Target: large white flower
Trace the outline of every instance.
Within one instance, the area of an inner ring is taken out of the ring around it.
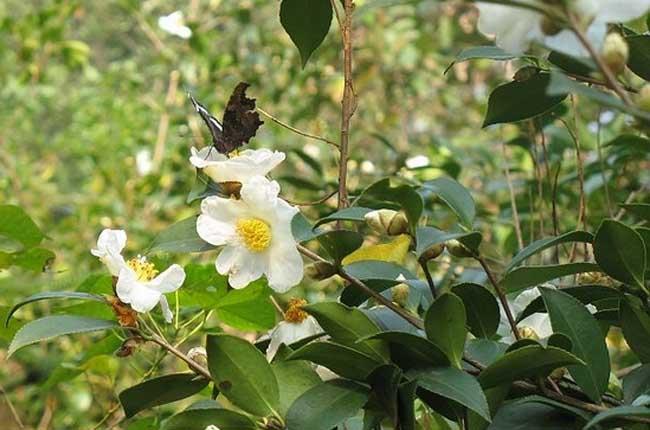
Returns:
[[[255,176],[265,176],[285,159],[285,153],[266,149],[250,150],[250,149],[239,151],[239,153],[230,157],[218,152],[212,147],[206,147],[197,152],[196,148],[191,148],[191,153],[190,162],[196,167],[201,169],[215,182],[239,182],[243,183]]]
[[[533,40],[545,45],[550,48],[574,56],[588,56],[587,52],[573,32],[567,29],[561,31],[557,34],[550,36],[545,36],[541,29],[543,18],[541,14],[531,10],[517,7],[477,2],[480,13],[478,28],[483,33],[496,36],[496,45],[513,54],[522,54]],[[570,3],[573,12],[587,25],[586,36],[590,43],[599,51],[602,47],[607,30],[607,23],[625,22],[640,16],[650,9],[650,0],[576,0]],[[522,2],[544,7],[544,3],[540,1],[526,0]]]
[[[121,254],[125,246],[127,237],[125,231],[106,229],[101,232],[98,239],[96,249],[92,249],[91,253],[99,258],[108,268],[111,274],[117,277],[116,292],[120,300],[124,303],[130,304],[132,309],[142,313],[151,311],[159,302],[166,322],[171,322],[173,316],[164,293],[170,293],[176,291],[183,283],[185,279],[185,272],[179,265],[175,264],[159,274],[153,263],[147,261],[146,257],[139,256],[126,261]]]
[[[278,197],[280,188],[278,183],[261,176],[256,176],[243,183],[240,193],[240,200],[211,196],[201,202],[201,214],[197,220],[197,231],[199,236],[208,243],[219,246],[224,245],[216,261],[216,269],[220,274],[229,275],[229,283],[234,288],[242,288],[265,274],[271,288],[278,292],[284,292],[299,283],[303,276],[303,261],[296,247],[296,242],[291,231],[291,220],[299,210]]]
[[[270,342],[266,352],[267,360],[271,361],[282,344],[288,345],[323,332],[315,318],[307,314],[301,307],[305,305],[307,301],[300,299],[292,299],[284,315],[285,319],[276,326],[272,331],[270,335]]]
[[[160,16],[158,20],[158,26],[164,31],[170,34],[177,36],[181,38],[186,39],[190,38],[192,34],[192,30],[185,25],[183,11],[177,11],[165,16]]]

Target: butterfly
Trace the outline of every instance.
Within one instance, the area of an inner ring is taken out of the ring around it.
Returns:
[[[245,93],[250,84],[241,81],[235,88],[228,102],[221,122],[210,113],[206,107],[199,102],[190,94],[188,95],[197,113],[199,114],[211,133],[213,146],[219,153],[227,154],[249,142],[250,139],[256,134],[257,130],[263,123],[260,119],[259,115],[255,110],[255,99],[248,98]]]

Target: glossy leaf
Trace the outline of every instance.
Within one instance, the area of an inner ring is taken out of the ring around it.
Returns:
[[[0,251],[0,269],[8,268],[13,266],[18,267],[35,272],[43,272],[49,267],[55,258],[55,254],[52,251],[39,247],[9,253]]]
[[[465,232],[446,232],[433,227],[426,226],[416,228],[416,255],[418,258],[425,252],[433,246],[439,244],[444,243],[449,240],[456,239],[473,251],[478,251],[478,248],[482,240],[481,234],[477,232],[463,233]]]
[[[414,187],[407,185],[391,186],[390,179],[386,178],[376,182],[364,190],[360,197],[355,201],[355,205],[377,208],[390,208],[395,205],[400,206],[394,209],[403,209],[409,221],[411,230],[414,230],[419,220],[423,210],[423,201],[421,196],[415,191]]]
[[[424,183],[422,187],[435,193],[437,197],[443,201],[458,217],[462,225],[471,230],[476,213],[475,203],[471,195],[467,189],[459,183],[451,178],[441,177]]]
[[[411,241],[411,237],[406,234],[402,234],[387,243],[382,243],[364,246],[346,256],[342,261],[342,265],[349,265],[353,263],[365,261],[378,261],[391,262],[397,264],[402,264],[407,256]]]
[[[570,373],[575,381],[593,401],[600,401],[600,397],[605,391],[608,385],[610,370],[609,354],[605,343],[604,336],[597,321],[580,301],[561,291],[544,288],[539,288],[549,314],[554,333],[561,333],[568,337],[573,345],[572,352],[579,358],[584,361],[586,365],[567,367]]]
[[[150,245],[148,251],[152,253],[157,252],[182,253],[199,252],[203,252],[215,249],[215,246],[207,243],[200,238],[196,230],[196,216],[192,216],[184,219],[173,224],[158,234],[154,239]]]
[[[625,38],[629,48],[629,56],[627,65],[634,73],[647,81],[650,81],[650,35],[645,34],[643,35],[638,35],[628,36]]]
[[[10,356],[19,349],[25,346],[39,342],[49,340],[59,336],[73,334],[104,330],[119,327],[115,321],[97,319],[70,315],[58,315],[56,316],[49,316],[29,322],[18,330],[9,346],[7,355]]]
[[[527,288],[543,284],[554,279],[579,273],[592,272],[600,272],[601,270],[597,264],[589,263],[565,263],[567,264],[539,266],[526,266],[517,268],[508,273],[501,281],[501,286],[509,293],[517,292]]]
[[[451,363],[460,368],[467,333],[466,322],[466,311],[462,300],[454,294],[450,293],[446,293],[436,299],[431,305],[427,311],[425,317],[425,329],[428,339],[438,346],[445,352]]]
[[[205,430],[206,426],[213,425],[217,426],[221,430],[254,430],[258,429],[254,421],[250,418],[244,415],[230,410],[215,407],[191,407],[167,420],[160,430]]]
[[[625,404],[636,406],[641,402],[643,406],[647,406],[650,401],[650,364],[645,364],[633,370],[624,377],[622,382],[623,388],[624,400]]]
[[[466,311],[467,323],[470,332],[475,336],[481,338],[490,338],[496,333],[500,320],[500,309],[495,297],[491,292],[481,285],[469,283],[465,283],[452,286],[452,292],[462,299]]]
[[[590,421],[587,424],[583,429],[586,430],[593,428],[606,421],[614,419],[620,419],[628,417],[642,417],[646,418],[650,417],[650,408],[639,406],[619,406],[605,411],[598,414]]]
[[[282,0],[280,8],[280,21],[283,27],[299,50],[302,62],[302,66],[304,67],[315,49],[319,47],[329,31],[333,13],[331,4],[329,0],[312,0],[308,1],[300,0]]]
[[[365,386],[346,380],[337,379],[337,380],[328,381],[311,388],[296,400],[290,408],[286,416],[287,430],[330,430],[350,417],[355,416],[368,399],[368,390]]]
[[[220,334],[207,336],[206,348],[208,359],[208,366],[216,387],[231,402],[243,410],[259,416],[276,415],[279,407],[279,390],[277,381],[269,364],[263,354],[251,344],[245,340],[231,335]]]
[[[470,60],[479,59],[488,59],[500,61],[505,61],[517,58],[517,56],[509,53],[496,46],[478,46],[465,49],[459,53],[451,64],[450,64],[445,71],[445,75],[455,64]]]
[[[393,426],[397,427],[399,422],[398,407],[398,395],[399,385],[402,379],[402,371],[394,365],[383,365],[374,369],[368,376],[367,379],[372,391],[372,399],[378,403],[380,408],[388,417]]]
[[[311,363],[299,360],[291,361],[276,360],[270,364],[278,382],[280,398],[279,407],[280,414],[284,416],[293,402],[305,392],[311,388],[321,383],[321,379],[315,371]]]
[[[39,301],[55,299],[66,299],[91,300],[101,302],[106,302],[104,298],[97,294],[92,294],[83,292],[67,291],[52,291],[50,292],[43,292],[32,295],[22,300],[11,308],[8,313],[4,322],[5,326],[9,323],[9,321],[15,312],[25,305]]]
[[[151,379],[126,389],[119,394],[119,399],[127,419],[142,411],[157,406],[174,402],[186,398],[199,392],[209,384],[208,380],[193,373],[182,373],[163,376]]]
[[[318,235],[322,233],[319,229],[314,228],[307,219],[300,211],[292,219],[291,226],[293,235],[295,239],[298,243],[303,243],[315,239]]]
[[[424,368],[442,366],[447,366],[451,363],[442,349],[432,342],[425,338],[414,334],[395,331],[383,331],[367,337],[366,339],[379,339],[388,343],[391,351],[391,359],[403,368]]]
[[[650,339],[650,317],[646,311],[638,306],[632,303],[629,299],[621,300],[619,315],[621,326],[626,342],[642,363],[650,363],[650,342],[647,340]]]
[[[342,209],[322,218],[317,221],[314,227],[317,227],[323,224],[335,221],[348,221],[365,222],[365,215],[374,210],[369,208],[354,206],[356,207],[351,207]]]
[[[642,220],[647,221],[645,222],[650,222],[650,204],[646,203],[631,203],[627,204],[620,204],[619,206],[626,209],[628,212],[633,214]]]
[[[291,354],[288,358],[290,360],[306,360],[325,367],[337,374],[346,378],[355,380],[364,381],[371,372],[382,363],[369,356],[349,347],[328,341],[320,341],[310,343],[300,348]]]
[[[317,238],[323,248],[327,253],[336,263],[340,263],[343,258],[354,251],[361,247],[363,240],[363,236],[356,231],[346,230],[333,230],[319,235]]]
[[[269,330],[275,325],[276,319],[276,312],[272,303],[269,298],[271,290],[267,285],[265,280],[257,280],[242,289],[234,289],[229,291],[224,297],[219,299],[217,303],[214,307],[220,319],[226,324],[241,330]]]
[[[0,235],[20,243],[25,248],[31,248],[39,245],[46,236],[29,216],[21,207],[13,205],[0,205]]]
[[[608,275],[624,283],[644,288],[644,274],[646,267],[645,247],[642,237],[633,229],[615,220],[604,220],[598,229],[594,241],[594,255],[597,262]]]
[[[572,231],[556,237],[551,237],[537,240],[518,252],[507,266],[506,271],[510,271],[527,259],[547,249],[564,243],[577,242],[592,243],[593,239],[593,235],[591,233],[583,231]]]

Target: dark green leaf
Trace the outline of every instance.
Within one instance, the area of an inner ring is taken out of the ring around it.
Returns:
[[[463,405],[474,411],[486,420],[491,421],[489,407],[481,386],[475,378],[461,370],[451,367],[440,367],[431,369],[410,371],[406,374],[417,381],[419,387],[448,399],[450,399]]]
[[[35,272],[43,272],[50,266],[56,255],[51,251],[43,248],[38,247],[10,253],[0,251],[0,269],[8,268],[14,266]]]
[[[589,312],[582,303],[573,297],[561,291],[544,288],[539,288],[549,314],[554,333],[565,334],[571,341],[573,345],[572,352],[587,365],[571,366],[568,369],[574,380],[593,401],[599,402],[608,385],[610,370],[609,354],[605,343],[604,336],[597,321]]]
[[[329,222],[342,220],[343,221],[352,221],[365,222],[364,216],[370,212],[374,210],[372,209],[356,206],[354,207],[344,208],[318,220],[315,225],[316,227]]]
[[[31,248],[39,245],[46,236],[42,232],[39,228],[21,207],[12,205],[0,205],[0,236],[4,236],[14,241],[21,243],[24,248]]]
[[[390,178],[385,178],[373,184],[364,190],[360,197],[355,201],[355,205],[373,208],[381,208],[390,207],[396,204],[403,209],[409,221],[411,229],[414,230],[419,220],[423,210],[423,200],[419,193],[415,191],[414,187],[407,185],[402,185],[391,187]]]
[[[488,338],[492,337],[496,333],[500,320],[500,310],[495,297],[491,292],[481,285],[469,283],[464,283],[453,286],[452,292],[462,299],[465,307],[467,319],[467,324],[471,333],[477,337]]]
[[[524,81],[514,81],[500,86],[493,90],[489,97],[488,108],[484,122],[483,127],[494,124],[515,122],[535,117],[542,114],[556,106],[566,98],[567,94],[559,94],[547,95],[547,90],[551,77],[549,73],[541,72]]]
[[[241,330],[261,331],[271,329],[275,324],[276,316],[275,309],[269,298],[271,291],[264,280],[258,280],[239,290],[231,290],[222,298],[218,302],[214,308],[219,318],[226,324]]]
[[[422,368],[442,366],[448,366],[450,362],[446,355],[437,345],[425,338],[414,334],[395,331],[383,331],[367,337],[366,339],[377,339],[382,340],[389,344],[391,355],[391,359],[401,367],[406,369],[415,368]]]
[[[315,49],[322,43],[329,30],[332,18],[333,11],[329,0],[282,0],[280,8],[280,22],[300,52],[303,67],[304,67]]]
[[[471,250],[477,251],[482,239],[481,233],[473,232],[468,233],[462,232],[447,232],[431,227],[426,226],[416,228],[416,255],[418,258],[425,252],[433,246],[454,239],[459,241]]]
[[[620,301],[620,311],[619,316],[622,330],[626,341],[631,349],[637,356],[641,362],[646,363],[650,362],[650,342],[647,340],[650,339],[650,317],[646,311],[630,301],[629,299]]]
[[[307,360],[327,368],[339,375],[349,379],[364,381],[371,372],[382,363],[369,356],[349,347],[329,341],[316,341],[308,344],[295,351],[287,358],[290,360]]]
[[[515,400],[507,403],[499,408],[490,426],[486,430],[572,430],[576,428],[576,420],[575,416],[553,406],[535,402],[520,402]]]
[[[460,368],[465,342],[467,336],[466,319],[466,311],[462,300],[454,294],[450,293],[446,293],[436,299],[431,305],[427,311],[425,317],[425,329],[428,339],[438,346],[445,352],[451,363]]]
[[[644,203],[633,203],[629,204],[620,204],[619,206],[626,209],[629,212],[640,218],[641,220],[645,220],[646,222],[650,222],[650,204]]]
[[[323,248],[336,263],[340,263],[343,258],[357,249],[363,244],[363,236],[356,231],[344,230],[333,230],[319,235],[317,238]]]
[[[566,71],[572,74],[588,77],[597,68],[594,62],[588,58],[578,58],[556,51],[552,51],[548,57],[548,61]]]
[[[364,281],[369,280],[392,281],[396,283],[402,282],[404,281],[397,281],[398,277],[402,276],[407,280],[414,280],[418,278],[409,270],[397,264],[390,262],[369,260],[357,262],[344,266],[345,272],[356,278]]]
[[[629,417],[650,417],[650,408],[639,406],[619,406],[605,411],[598,414],[590,421],[587,424],[583,429],[586,430],[591,428],[605,421],[613,419],[619,419]]]
[[[199,392],[209,384],[208,380],[193,373],[182,373],[178,374],[173,374],[151,379],[126,389],[119,394],[119,399],[127,418],[129,418],[141,411],[157,406],[177,401],[195,394]]]
[[[278,382],[280,397],[279,412],[284,417],[290,406],[298,397],[311,388],[321,383],[321,380],[310,363],[298,360],[294,361],[285,361],[276,359],[270,364]]]
[[[367,378],[372,390],[371,398],[377,402],[382,411],[387,415],[393,425],[397,427],[399,422],[398,409],[398,395],[399,385],[402,378],[402,371],[394,365],[383,365],[376,368],[369,374]]]
[[[4,322],[5,326],[8,325],[10,319],[17,310],[26,305],[37,301],[55,299],[67,299],[90,300],[102,302],[106,302],[102,296],[83,292],[63,291],[52,291],[50,292],[45,292],[37,293],[26,298],[14,305],[8,313]]]
[[[113,321],[90,318],[70,315],[59,315],[55,316],[49,316],[29,322],[17,331],[8,349],[8,356],[10,356],[19,349],[25,346],[39,342],[49,340],[64,335],[104,330],[118,327],[117,323]]]
[[[221,275],[215,270],[214,264],[209,264],[203,265],[190,263],[184,267],[186,277],[182,287],[179,291],[180,302],[184,306],[198,306],[204,309],[213,309],[226,294],[228,289],[227,276]]]
[[[570,242],[576,242],[593,243],[593,236],[591,233],[583,231],[572,231],[556,237],[551,237],[537,240],[518,252],[513,258],[507,267],[506,271],[512,270],[513,268],[532,256],[542,251],[551,247]]]
[[[310,223],[300,211],[293,217],[291,225],[292,229],[292,233],[296,241],[300,243],[306,242],[316,238],[321,233],[318,229],[314,229]]]
[[[606,147],[623,148],[632,152],[636,152],[645,153],[650,152],[650,139],[644,138],[644,137],[632,134],[621,134],[616,137],[604,145]],[[623,204],[619,204],[619,206],[625,206],[624,202]]]
[[[333,380],[325,382],[310,389],[297,399],[290,408],[286,416],[287,430],[330,430],[350,417],[355,415],[368,399],[368,389],[362,385],[346,380]]]
[[[258,429],[253,420],[245,415],[230,410],[213,407],[206,407],[196,408],[192,407],[172,417],[162,426],[162,430],[205,430],[206,426],[213,425],[217,426],[221,430],[254,430]]]
[[[650,400],[650,364],[645,364],[633,370],[622,379],[623,386],[624,400],[626,404],[630,404],[636,407],[636,403],[641,402],[643,406],[646,406]]]
[[[206,346],[208,358],[208,366],[216,387],[231,402],[243,410],[259,416],[278,415],[279,401],[279,391],[278,384],[271,367],[260,351],[247,341],[230,335],[221,334],[208,336]]]
[[[556,369],[569,365],[584,364],[583,361],[574,355],[562,349],[554,347],[549,347],[545,348],[539,344],[532,344],[509,351],[499,358],[480,373],[479,378],[481,385],[485,388],[493,387],[513,380],[537,376],[546,376]]]
[[[415,403],[417,385],[417,381],[409,381],[411,382],[406,382],[400,385],[398,389],[398,410],[401,428],[403,430],[416,430]]]
[[[422,187],[434,192],[438,198],[439,198],[458,216],[460,223],[471,230],[476,213],[475,204],[471,195],[467,189],[459,183],[451,178],[441,177],[424,183]]]
[[[641,35],[627,36],[626,39],[629,49],[628,67],[636,74],[647,81],[650,81],[650,35],[645,34]]]
[[[524,289],[542,284],[552,280],[558,278],[579,273],[592,272],[601,272],[600,268],[597,264],[589,263],[566,263],[568,264],[537,266],[529,266],[516,268],[507,274],[501,281],[501,286],[509,293],[513,293]]]
[[[477,59],[490,59],[499,61],[503,61],[517,58],[517,56],[509,53],[496,46],[478,46],[465,49],[459,53],[452,63],[445,69],[445,74],[456,64],[470,60]]]
[[[611,277],[627,284],[644,288],[644,275],[646,263],[645,248],[642,237],[633,229],[620,222],[609,219],[602,222],[596,233],[594,241],[594,256],[601,268]]]
[[[200,238],[196,230],[196,216],[191,216],[172,225],[157,235],[149,246],[149,252],[163,252],[178,253],[201,252],[208,251],[216,248],[212,245],[207,243]]]

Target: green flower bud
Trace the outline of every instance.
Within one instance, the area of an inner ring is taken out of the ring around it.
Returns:
[[[629,56],[629,48],[627,43],[623,37],[617,32],[614,32],[607,35],[606,39],[605,39],[601,55],[603,60],[607,65],[615,74],[619,74],[623,72],[626,66]]]
[[[421,255],[420,260],[421,261],[426,262],[435,259],[440,255],[441,255],[445,248],[445,244],[444,243],[440,243],[435,245],[434,245],[429,248]]]
[[[388,209],[380,209],[367,213],[364,217],[368,225],[376,232],[380,234],[385,234],[395,236],[408,232],[408,226],[409,228],[408,220],[404,213]]]
[[[467,257],[471,257],[475,254],[468,248],[456,239],[453,239],[446,242],[445,245],[450,254],[456,257],[461,257],[459,258]]]
[[[320,261],[318,261],[305,267],[304,273],[308,277],[315,280],[324,280],[329,278],[336,274],[336,269],[331,263]]]
[[[548,36],[553,36],[559,34],[563,30],[563,26],[553,20],[546,15],[542,20],[540,26],[543,33]]]
[[[392,301],[403,307],[406,306],[409,294],[409,286],[403,283],[395,286],[391,289]]]

